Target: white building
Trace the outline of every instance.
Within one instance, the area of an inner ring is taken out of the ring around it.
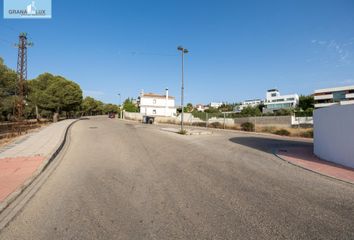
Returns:
[[[299,101],[299,97],[298,94],[282,95],[280,95],[280,92],[276,89],[269,89],[266,94],[266,98],[264,102],[265,107],[263,108],[263,112],[273,112],[282,109],[287,109],[294,108],[298,105]]]
[[[354,104],[354,86],[345,86],[343,87],[338,87],[330,88],[315,90],[314,94],[315,108],[327,107],[333,105],[339,105]]]
[[[196,104],[195,107],[196,110],[200,112],[203,112],[209,108],[209,107],[202,104]]]
[[[212,102],[208,105],[211,107],[214,108],[218,108],[224,103],[220,102]]]
[[[254,99],[250,100],[245,100],[242,104],[235,107],[235,112],[241,112],[244,108],[249,107],[255,107],[263,103],[264,102],[260,99]]]
[[[151,116],[176,116],[176,113],[175,98],[171,96],[169,96],[168,91],[168,89],[166,89],[165,95],[161,95],[152,93],[146,93],[142,92],[140,95],[139,103],[140,111],[141,114]]]

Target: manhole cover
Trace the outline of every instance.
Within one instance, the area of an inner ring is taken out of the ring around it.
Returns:
[[[88,127],[91,129],[97,129],[99,127],[94,127],[96,126],[92,127]]]

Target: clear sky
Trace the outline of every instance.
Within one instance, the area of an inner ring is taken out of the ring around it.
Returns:
[[[119,103],[117,93],[121,93],[123,98],[130,97],[137,97],[140,91],[162,93],[167,86],[179,102],[180,100],[180,73],[181,59],[176,49],[177,45],[182,45],[190,50],[185,60],[186,102],[199,103],[208,103],[212,101],[236,102],[253,98],[264,98],[267,89],[278,88],[282,94],[296,93],[301,94],[310,94],[315,89],[335,86],[354,85],[354,0],[348,0],[207,0],[87,0],[83,1],[65,0],[53,0],[53,18],[49,20],[14,20],[0,19],[0,55],[11,68],[16,68],[17,51],[10,43],[17,42],[18,32],[27,32],[35,45],[29,51],[28,78],[33,78],[46,71],[63,76],[79,83],[86,94],[107,102]]]

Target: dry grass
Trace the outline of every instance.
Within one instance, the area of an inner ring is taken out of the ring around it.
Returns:
[[[2,136],[2,138],[0,138],[0,147],[3,147],[9,144],[10,144],[15,141],[20,137],[27,134],[32,132],[37,131],[43,127],[44,127],[50,124],[50,122],[46,122],[39,124],[34,128],[26,130],[20,133],[17,132],[13,133],[9,133],[5,135],[7,136]]]
[[[269,126],[267,127],[256,127],[256,132],[263,132],[270,133],[274,134],[278,132],[281,132],[281,130],[285,130],[289,132],[290,134],[289,136],[295,137],[299,137],[312,138],[313,136],[313,128],[299,128],[281,127],[277,127]]]

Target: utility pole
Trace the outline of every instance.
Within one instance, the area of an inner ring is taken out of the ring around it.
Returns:
[[[121,93],[118,93],[119,99],[119,109],[120,111],[119,118],[122,118],[122,108],[121,97]]]
[[[183,126],[184,116],[184,54],[188,53],[188,50],[181,46],[178,46],[177,49],[178,50],[182,52],[182,78],[181,95],[181,106],[182,110],[181,115],[181,134],[184,130]]]
[[[24,112],[24,96],[26,95],[25,82],[27,79],[27,47],[29,47],[33,46],[33,43],[27,41],[27,33],[20,33],[19,38],[19,43],[14,45],[18,48],[17,73],[19,78],[18,81],[18,89],[17,96],[18,94],[17,110],[17,114],[18,120],[22,120]]]
[[[119,104],[121,108],[121,93],[118,93],[119,99]]]

